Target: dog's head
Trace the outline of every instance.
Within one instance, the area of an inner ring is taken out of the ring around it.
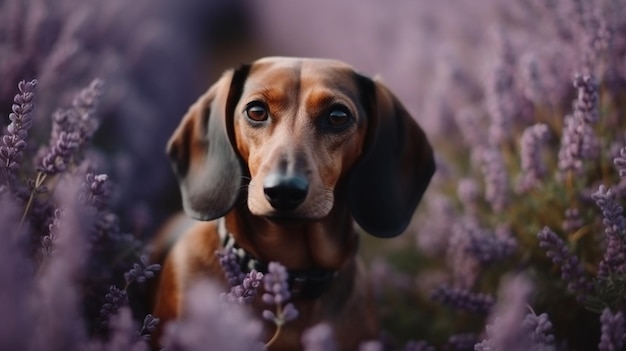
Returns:
[[[185,211],[192,217],[201,220],[211,220],[225,215],[243,194],[247,194],[247,206],[253,215],[274,218],[317,220],[324,218],[337,203],[336,195],[341,188],[355,220],[366,231],[376,236],[391,237],[401,233],[406,227],[434,172],[433,152],[424,133],[391,92],[382,84],[357,73],[348,65],[334,60],[286,58],[265,58],[226,73],[192,106],[171,138],[167,148],[180,184]]]

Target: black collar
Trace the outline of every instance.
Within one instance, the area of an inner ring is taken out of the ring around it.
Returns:
[[[290,291],[293,297],[297,298],[312,299],[318,298],[328,290],[337,273],[336,271],[318,268],[303,270],[288,270]],[[248,273],[253,269],[264,274],[268,272],[268,263],[262,262],[257,259],[242,248],[238,246],[232,234],[227,230],[223,216],[218,221],[218,232],[222,248],[233,250],[239,261],[240,267],[243,273]]]

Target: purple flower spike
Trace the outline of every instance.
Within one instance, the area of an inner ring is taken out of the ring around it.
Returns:
[[[457,288],[453,288],[445,286],[440,286],[435,289],[431,295],[431,299],[442,304],[457,309],[482,314],[488,314],[493,306],[494,304],[494,300],[493,296],[486,294],[472,292],[466,289]]]
[[[134,282],[143,283],[149,279],[154,278],[156,274],[162,267],[158,264],[150,264],[146,255],[142,255],[140,259],[140,263],[135,263],[132,269],[125,273],[124,276],[127,286]]]
[[[626,147],[622,147],[619,152],[619,156],[614,158],[614,164],[619,172],[620,177],[626,177]]]
[[[537,186],[538,182],[544,177],[547,171],[541,155],[541,149],[547,140],[549,135],[549,130],[546,124],[540,123],[527,128],[523,133],[520,141],[521,173],[521,177],[517,185],[517,192],[525,192]]]
[[[600,317],[601,327],[601,335],[598,347],[598,351],[621,351],[624,343],[624,334],[625,330],[624,321],[624,316],[621,311],[614,314],[611,312],[609,308],[605,308]]]
[[[263,279],[264,287],[266,293],[263,296],[263,301],[268,304],[273,304],[280,305],[289,299],[291,296],[288,285],[288,274],[286,268],[282,265],[276,262],[270,262],[268,266],[268,272]]]
[[[579,74],[575,75],[573,84],[577,91],[577,98],[574,103],[574,114],[579,116],[587,122],[591,124],[597,122],[599,119],[598,104],[599,99],[598,92],[598,85],[592,77],[588,76],[582,76]]]
[[[605,227],[605,233],[607,240],[607,245],[603,260],[600,262],[598,274],[606,278],[611,273],[624,273],[626,270],[626,256],[624,238],[626,231],[626,223],[623,216],[623,209],[615,199],[615,195],[611,189],[606,189],[605,185],[600,185],[599,190],[591,195],[591,196],[601,210],[603,217],[603,223]]]
[[[298,311],[292,303],[285,303],[292,297],[289,291],[288,276],[288,272],[284,266],[277,262],[270,262],[268,266],[268,271],[263,278],[263,283],[265,292],[262,296],[263,302],[269,305],[275,305],[276,311],[264,310],[262,313],[263,319],[274,322],[278,327],[298,317]]]
[[[538,316],[534,313],[527,314],[522,323],[523,328],[528,331],[530,340],[535,344],[546,345],[550,345],[554,344],[555,340],[554,336],[551,333],[552,325],[547,314],[543,313]]]
[[[242,273],[238,258],[233,248],[224,248],[215,252],[216,256],[217,255],[219,263],[223,270],[227,280],[231,287],[239,285],[243,282],[245,275]]]
[[[42,159],[38,171],[50,175],[61,173],[67,169],[75,151],[80,145],[80,135],[75,132],[69,133],[65,132],[61,132],[58,139],[55,144]]]
[[[230,303],[234,303],[242,305],[251,303],[254,299],[262,282],[264,275],[260,272],[255,271],[257,270],[253,270],[246,274],[241,284],[232,287],[229,293],[220,295],[222,301]]]
[[[508,203],[509,198],[508,197],[509,186],[508,175],[502,154],[496,147],[489,147],[483,149],[481,153],[482,159],[482,165],[481,167],[485,183],[485,198],[490,204],[493,210],[498,213],[502,212]]]
[[[563,241],[551,230],[545,226],[538,234],[539,246],[546,251],[546,256],[551,259],[554,264],[559,266],[561,270],[561,277],[567,284],[569,290],[575,294],[579,300],[583,300],[586,295],[590,293],[592,289],[592,285],[584,275],[583,267],[576,256],[572,254]]]
[[[29,82],[21,81],[18,85],[19,92],[13,99],[12,111],[9,115],[10,123],[7,128],[8,134],[2,136],[2,144],[0,147],[0,165],[8,183],[11,183],[15,178],[23,157],[23,151],[26,146],[26,140],[28,132],[32,125],[32,112],[34,108],[34,91],[37,84],[37,80],[33,80]]]

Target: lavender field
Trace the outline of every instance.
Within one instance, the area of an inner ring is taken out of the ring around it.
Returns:
[[[0,0],[0,109],[2,125],[0,148],[0,226],[4,237],[0,245],[0,350],[145,350],[158,321],[149,314],[147,287],[161,268],[147,261],[148,245],[158,226],[181,207],[177,188],[164,146],[186,109],[226,68],[267,55],[331,57],[343,60],[370,76],[378,75],[395,92],[429,136],[435,150],[438,171],[407,232],[395,239],[376,239],[363,233],[362,253],[370,270],[383,328],[380,338],[363,344],[360,350],[542,350],[623,350],[625,338],[626,288],[626,224],[623,206],[626,199],[626,2],[622,0],[445,0],[434,2],[423,0],[267,1],[135,0],[132,6],[122,0]],[[230,293],[207,281],[190,291],[190,315],[165,329],[166,350],[262,350],[261,318],[281,318],[287,323],[298,315],[283,306],[260,317],[247,313],[244,290],[262,290],[263,283],[281,279],[281,266],[276,264],[268,274],[235,279]],[[334,349],[331,332],[323,323],[306,332],[301,343],[306,351]],[[228,253],[220,259],[228,266]]]

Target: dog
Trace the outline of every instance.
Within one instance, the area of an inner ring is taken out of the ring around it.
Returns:
[[[248,258],[262,265],[275,261],[285,266],[290,274],[292,301],[299,312],[298,319],[285,325],[270,350],[299,350],[303,331],[322,321],[332,327],[339,350],[355,350],[361,342],[377,338],[380,331],[366,273],[356,255],[359,243],[355,222],[368,234],[385,238],[397,236],[405,230],[435,171],[433,150],[424,132],[384,84],[359,73],[343,62],[326,59],[268,57],[226,72],[212,87],[191,106],[168,142],[167,151],[178,179],[185,214],[198,221],[170,225],[157,240],[157,247],[171,247],[154,260],[162,260],[162,270],[158,279],[153,314],[165,323],[179,317],[185,303],[185,291],[194,280],[208,276],[225,282],[224,274],[214,253],[224,246],[224,238],[230,238]],[[259,314],[265,308],[260,300],[252,304]],[[272,335],[274,326],[267,324],[267,338]]]

